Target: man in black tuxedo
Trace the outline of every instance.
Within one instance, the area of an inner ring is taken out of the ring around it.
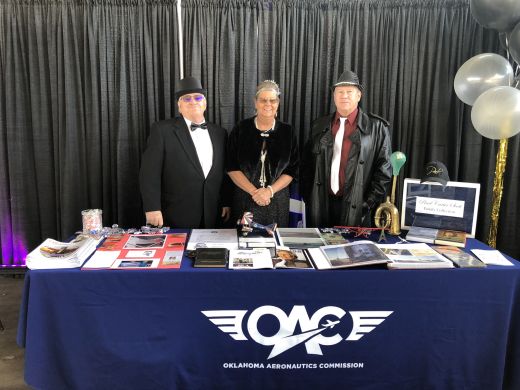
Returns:
[[[187,77],[179,81],[180,87],[175,96],[178,100],[178,106],[181,117],[156,122],[152,125],[147,148],[143,154],[140,172],[140,187],[147,223],[156,226],[166,225],[177,228],[213,228],[217,226],[220,207],[221,211],[220,217],[225,221],[229,218],[229,212],[227,190],[223,188],[226,178],[224,172],[225,150],[228,133],[218,125],[205,122],[204,115],[206,107],[206,93],[199,80],[193,77]]]

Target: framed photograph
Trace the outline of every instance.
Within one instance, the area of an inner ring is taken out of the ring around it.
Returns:
[[[406,178],[404,181],[403,196],[401,208],[401,228],[409,230],[411,226],[440,229],[456,230],[466,232],[469,238],[475,236],[480,190],[480,183],[448,182],[445,187],[439,183],[431,182],[421,183],[419,179]]]

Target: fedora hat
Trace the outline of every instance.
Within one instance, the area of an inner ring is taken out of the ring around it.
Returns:
[[[175,96],[177,100],[182,96],[186,94],[193,93],[198,93],[202,94],[206,97],[206,90],[202,86],[201,82],[197,78],[190,76],[184,78],[179,81],[179,89],[175,92]]]
[[[359,91],[363,91],[363,87],[360,83],[357,74],[350,70],[347,70],[342,73],[337,81],[331,86],[331,88],[333,92],[335,88],[339,86],[355,86],[361,90]]]
[[[420,182],[430,181],[437,182],[445,186],[450,179],[449,176],[448,171],[446,167],[442,162],[438,161],[431,161],[425,165],[423,175]]]

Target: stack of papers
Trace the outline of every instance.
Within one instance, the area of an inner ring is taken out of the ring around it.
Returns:
[[[103,237],[94,237],[87,235],[80,235],[70,242],[62,242],[51,239],[47,239],[29,254],[26,259],[26,264],[29,269],[48,269],[71,268],[80,267],[87,258],[95,251],[97,246]]]

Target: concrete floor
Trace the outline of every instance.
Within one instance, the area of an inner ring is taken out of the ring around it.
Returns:
[[[24,349],[20,348],[16,343],[16,339],[19,311],[23,288],[24,281],[23,274],[8,274],[4,275],[0,273],[0,320],[3,325],[3,331],[0,326],[0,390],[14,390],[31,389],[25,383],[23,378],[24,362]]]

